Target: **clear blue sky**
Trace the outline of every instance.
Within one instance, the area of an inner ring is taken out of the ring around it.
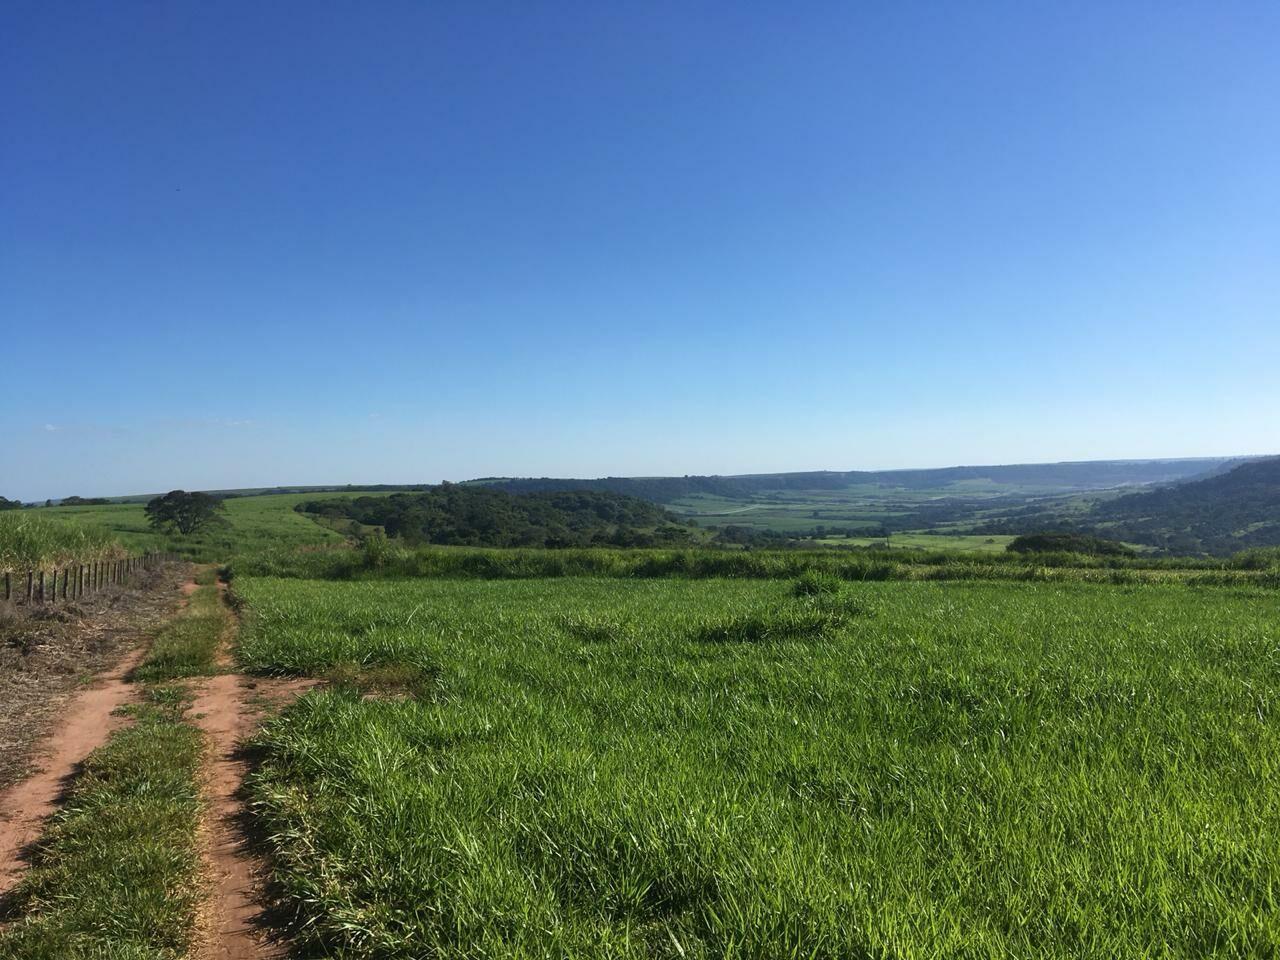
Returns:
[[[482,3],[85,3],[9,0],[0,7],[0,377],[0,494],[27,498],[305,482],[430,481],[488,475],[682,474],[1280,452],[1280,7],[1277,3]]]

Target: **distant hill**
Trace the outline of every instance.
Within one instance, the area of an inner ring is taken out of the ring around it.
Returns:
[[[1217,472],[1205,478],[1123,496],[1096,505],[1088,519],[1095,528],[1112,538],[1156,546],[1174,553],[1206,553],[1226,555],[1246,548],[1280,546],[1280,457],[1243,462],[1224,472]]]
[[[1167,483],[1210,473],[1230,462],[1223,457],[1170,460],[1107,461],[952,467],[932,469],[876,471],[823,471],[726,476],[640,477],[610,477],[591,479],[555,478],[482,478],[471,482],[514,493],[525,493],[570,490],[591,490],[635,496],[658,503],[667,503],[696,494],[738,499],[774,491],[834,491],[865,484],[905,489],[942,489],[967,481],[980,481],[1020,488],[1042,488],[1047,492],[1090,491],[1133,485]]]

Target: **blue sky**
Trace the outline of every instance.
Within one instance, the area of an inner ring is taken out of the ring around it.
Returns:
[[[1273,3],[328,3],[8,3],[0,8],[0,395],[7,437],[0,447],[0,494],[28,498],[289,483],[433,481],[487,475],[683,474],[1280,452],[1280,6]]]

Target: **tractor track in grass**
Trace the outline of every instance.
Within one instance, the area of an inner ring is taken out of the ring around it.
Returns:
[[[287,957],[288,943],[267,919],[268,909],[262,890],[266,871],[243,827],[248,819],[241,791],[250,766],[243,750],[244,742],[257,730],[265,714],[281,706],[315,685],[313,680],[267,680],[236,673],[231,650],[240,623],[234,609],[227,601],[225,583],[217,584],[228,617],[216,663],[221,672],[198,683],[192,713],[208,741],[204,788],[207,805],[203,830],[206,870],[212,897],[201,923],[200,945],[195,954],[201,960],[258,960]]]

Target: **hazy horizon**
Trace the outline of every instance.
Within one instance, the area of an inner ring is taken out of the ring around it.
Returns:
[[[162,493],[173,489],[221,491],[314,487],[335,487],[408,486],[446,482],[457,483],[485,479],[600,479],[618,477],[638,479],[694,476],[737,477],[807,473],[876,473],[923,470],[1095,463],[1211,461],[1271,458],[1279,453],[1252,453],[1136,458],[1130,457],[991,462],[972,461],[941,464],[936,463],[905,466],[833,467],[812,467],[801,469],[722,471],[682,471],[646,474],[627,474],[612,472],[574,474],[563,472],[541,473],[497,473],[439,477],[432,479],[410,479],[395,477],[389,479],[289,480],[256,483],[206,484],[164,484],[151,488],[112,492],[78,489],[67,493],[12,497],[26,503],[41,503],[47,500],[57,501],[71,496],[118,498]]]

